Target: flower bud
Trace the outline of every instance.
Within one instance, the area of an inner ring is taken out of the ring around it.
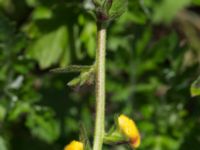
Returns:
[[[126,137],[130,140],[130,145],[134,148],[135,148],[139,147],[140,143],[140,135],[136,125],[134,121],[126,116],[124,115],[120,115],[118,118],[118,124],[119,128],[122,133]]]
[[[84,146],[82,142],[76,141],[75,140],[70,143],[71,144],[65,145],[67,146],[63,149],[66,150],[83,150],[84,148]]]

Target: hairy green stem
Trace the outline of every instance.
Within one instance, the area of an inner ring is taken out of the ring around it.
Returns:
[[[94,141],[93,146],[93,150],[102,150],[103,141],[104,135],[104,129],[105,111],[105,64],[106,46],[106,28],[103,27],[98,25],[97,38],[97,42],[96,61],[96,86],[95,90],[96,94],[96,113],[95,128]]]

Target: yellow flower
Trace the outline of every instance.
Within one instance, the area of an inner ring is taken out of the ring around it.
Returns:
[[[83,146],[84,147],[82,142],[76,141],[75,140],[73,141],[64,148],[64,150],[83,150]]]
[[[136,126],[135,122],[131,119],[124,115],[120,115],[118,118],[118,124],[121,131],[129,140],[130,138],[130,143],[133,148],[135,148],[139,147],[140,143],[140,134]]]

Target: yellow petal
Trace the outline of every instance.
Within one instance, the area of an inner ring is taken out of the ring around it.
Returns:
[[[140,138],[140,135],[136,137],[132,139],[131,139],[130,143],[133,148],[138,148],[140,145],[140,140],[141,142]]]
[[[82,143],[78,141],[74,141],[76,140],[73,141],[64,148],[64,150],[83,150],[83,143]]]
[[[132,147],[136,148],[139,147],[140,143],[140,135],[136,125],[134,121],[126,116],[124,115],[120,115],[118,118],[118,124],[121,131],[126,137],[130,139],[130,143]]]

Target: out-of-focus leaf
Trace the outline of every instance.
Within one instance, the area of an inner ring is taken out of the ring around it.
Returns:
[[[0,150],[7,150],[7,148],[5,140],[4,141],[3,137],[0,136]]]
[[[124,85],[120,85],[112,81],[108,81],[107,83],[108,83],[106,86],[106,88],[108,92],[112,93],[112,97],[113,101],[117,102],[121,102],[127,100],[127,99],[133,91],[133,87],[132,86]]]
[[[123,17],[120,17],[119,22],[123,22],[123,23],[128,21],[131,22],[139,24],[144,24],[145,23],[147,19],[143,12],[138,11],[137,10],[135,14],[134,10],[128,10],[130,11],[126,11],[123,15]]]
[[[192,0],[192,2],[196,5],[200,5],[200,0]]]
[[[71,61],[71,51],[67,48],[66,48],[63,53],[63,54],[60,59],[59,65],[61,66],[59,67],[65,67],[69,65]]]
[[[9,88],[15,89],[19,89],[22,85],[23,84],[24,76],[18,76],[9,86]]]
[[[149,132],[150,133],[155,130],[155,127],[153,123],[149,121],[144,121],[140,123],[139,122],[139,127],[144,130],[142,131],[148,133]]]
[[[30,112],[30,108],[31,110],[30,105],[29,103],[18,102],[16,103],[15,104],[15,105],[9,113],[9,116],[8,117],[10,121],[17,121],[15,120],[19,119],[20,115]]]
[[[26,2],[29,6],[33,7],[38,6],[36,5],[40,2],[37,0],[26,0]]]
[[[83,44],[84,44],[89,56],[92,58],[94,58],[95,54],[96,40],[95,35],[96,37],[96,25],[93,23],[87,23],[83,29],[80,36],[81,42],[83,42]]]
[[[4,15],[0,14],[0,42],[4,42],[9,39],[12,34],[14,30],[12,27],[13,27],[8,18],[7,19]]]
[[[120,17],[120,20],[124,20],[123,22],[131,21],[135,24],[145,24],[145,23],[149,17],[150,16],[148,8],[144,5],[144,0],[139,0],[141,1],[132,1],[130,2],[129,0],[128,8],[126,12],[124,13],[122,17]]]
[[[6,109],[2,106],[0,104],[0,122],[3,120],[6,114]]]
[[[41,7],[43,6],[39,7],[36,7],[36,8],[32,14],[32,16],[34,20],[41,19],[47,19],[51,18],[53,14],[51,10],[49,8],[45,7]]]
[[[35,113],[31,113],[27,118],[26,126],[29,128],[30,128],[32,134],[40,139],[41,139],[49,143],[51,143],[57,139],[60,133],[59,125],[58,123],[51,114],[45,114],[45,113],[45,111],[43,115],[39,115]],[[48,112],[46,112],[46,113],[50,113]]]
[[[157,23],[163,22],[167,23],[169,22],[175,17],[178,12],[190,4],[191,0],[175,0],[177,1],[171,0],[164,0],[160,3],[159,3],[155,6],[153,18],[153,21]]]
[[[67,32],[66,27],[63,26],[50,33],[44,35],[40,38],[31,44],[31,45],[28,49],[28,57],[29,55],[32,59],[33,58],[38,61],[41,68],[43,69],[47,68],[56,63],[57,63],[66,49],[67,43]]]
[[[179,144],[176,140],[171,138],[168,136],[158,136],[153,138],[155,138],[155,143],[153,144],[155,144],[153,149],[157,150],[166,149],[174,149],[178,148],[178,144]]]
[[[194,97],[195,96],[200,96],[200,77],[195,81],[194,82],[191,86],[190,91],[191,91],[191,95]]]
[[[140,40],[139,39],[136,43],[136,54],[139,56],[141,56],[143,52],[147,49],[145,49],[149,42],[152,36],[152,32],[150,27],[146,27],[146,28],[143,34],[141,35]]]

